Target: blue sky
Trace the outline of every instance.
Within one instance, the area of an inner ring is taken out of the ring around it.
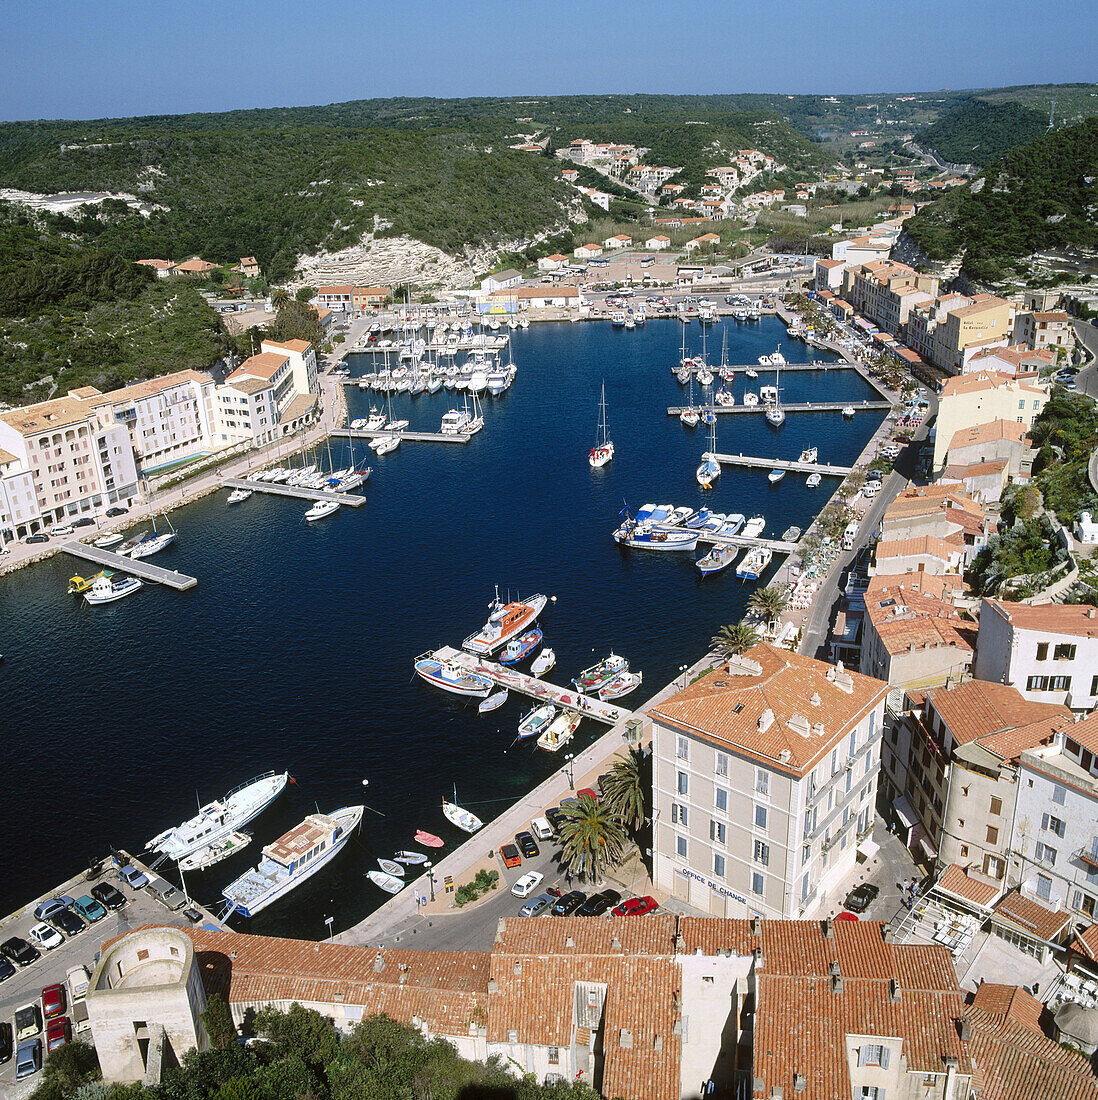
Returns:
[[[1093,0],[873,0],[661,0],[586,0],[420,0],[284,2],[280,0],[112,0],[32,4],[22,0],[0,0],[8,46],[0,70],[0,119],[100,117],[326,103],[359,98],[637,92],[695,93],[909,91],[1032,83],[1094,81],[1098,6]]]

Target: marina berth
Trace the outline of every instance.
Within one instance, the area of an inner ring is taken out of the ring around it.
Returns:
[[[452,661],[440,658],[436,653],[425,653],[416,658],[414,664],[415,672],[428,683],[454,694],[483,699],[491,694],[493,686],[492,681]]]
[[[548,601],[546,596],[538,594],[505,605],[499,599],[497,587],[495,600],[490,605],[490,618],[481,630],[465,639],[461,647],[471,653],[481,656],[490,656],[534,622],[544,609]]]
[[[263,849],[261,861],[257,867],[241,876],[223,890],[222,895],[232,911],[251,918],[291,891],[326,866],[344,847],[361,821],[364,806],[346,806],[329,814],[315,813]]]

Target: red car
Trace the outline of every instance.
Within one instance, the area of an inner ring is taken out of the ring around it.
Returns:
[[[584,788],[576,791],[577,797],[585,795],[591,798],[596,804],[599,800],[599,796],[592,788]]]
[[[655,911],[658,907],[657,901],[651,896],[629,898],[613,909],[613,914],[620,916],[634,916],[643,915]]]
[[[59,984],[53,984],[42,989],[41,998],[44,1018],[48,1020],[64,1015],[65,1007],[65,994],[63,986]]]
[[[71,1041],[71,1027],[69,1019],[65,1016],[61,1016],[50,1021],[47,1027],[47,1053],[52,1052]]]

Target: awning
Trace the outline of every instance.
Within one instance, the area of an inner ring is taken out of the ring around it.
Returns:
[[[869,836],[858,845],[857,852],[867,861],[875,857],[880,852],[880,846],[873,841]]]
[[[938,854],[936,847],[924,836],[920,838],[920,846],[924,854],[929,861],[936,861]]]
[[[911,828],[918,824],[919,820],[912,807],[906,795],[902,795],[892,804],[900,820],[906,828]]]

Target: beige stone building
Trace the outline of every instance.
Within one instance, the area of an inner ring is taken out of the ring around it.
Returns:
[[[1070,352],[1075,346],[1075,336],[1071,316],[1065,311],[1029,311],[1019,313],[1014,321],[1013,342],[1025,345],[1029,350],[1060,349]]]

